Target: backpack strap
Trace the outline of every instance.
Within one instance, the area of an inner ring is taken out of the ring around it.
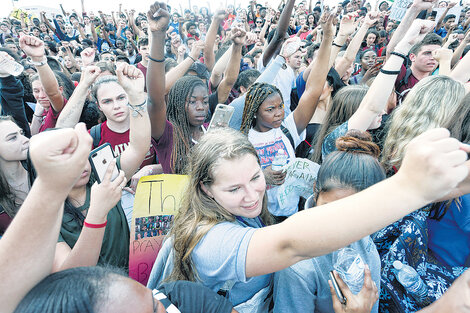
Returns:
[[[97,124],[90,129],[90,134],[93,139],[93,148],[94,148],[98,147],[101,139],[101,124]]]
[[[281,130],[288,139],[293,149],[295,150],[295,147],[294,140],[290,132],[285,126],[281,125]]]

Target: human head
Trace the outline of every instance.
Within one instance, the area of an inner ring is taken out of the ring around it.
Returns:
[[[234,83],[234,88],[238,90],[240,92],[240,96],[246,93],[248,89],[255,81],[260,75],[259,71],[255,69],[249,69],[240,73],[235,84]]]
[[[148,57],[150,52],[149,47],[149,43],[148,38],[144,38],[146,37],[139,39],[138,44],[138,51],[141,55],[143,60],[148,60]]]
[[[276,86],[265,83],[255,83],[248,89],[247,93],[240,131],[243,133],[247,134],[252,127],[258,127],[263,131],[269,129],[278,128],[284,119],[284,104],[281,92]]]
[[[125,46],[125,41],[123,39],[119,38],[117,39],[116,40],[116,44],[115,42],[116,48],[123,50],[124,50]]]
[[[115,64],[115,56],[109,51],[103,51],[99,56],[99,61],[108,62]]]
[[[461,111],[460,106],[465,95],[465,90],[462,84],[446,76],[438,75],[433,75],[425,78],[419,81],[411,90],[401,105],[393,111],[388,133],[384,145],[382,157],[382,161],[386,170],[391,170],[393,166],[399,168],[405,152],[406,147],[412,139],[428,130],[433,128],[449,126],[451,117],[455,117],[456,112]]]
[[[119,83],[116,76],[108,75],[98,78],[92,87],[91,95],[96,100],[99,109],[105,116],[107,120],[117,123],[121,123],[127,121],[129,114],[129,110],[127,106],[128,102],[127,94]]]
[[[43,86],[39,78],[39,74],[34,74],[30,80],[33,91],[33,95],[37,102],[47,110],[50,106],[50,101],[48,97],[43,88]],[[55,77],[59,86],[59,90],[62,94],[65,99],[69,99],[72,94],[74,90],[74,84],[63,72],[53,71]]]
[[[366,35],[366,45],[369,47],[374,45],[377,44],[380,36],[378,32],[374,30],[370,30]]]
[[[168,95],[167,114],[168,119],[176,129],[174,133],[174,152],[172,155],[171,165],[174,172],[179,174],[183,171],[185,163],[182,156],[186,157],[189,152],[189,148],[192,144],[191,140],[192,136],[192,130],[200,127],[205,121],[209,109],[208,96],[208,90],[206,84],[199,78],[195,76],[190,75],[180,78],[172,87]]]
[[[265,194],[266,185],[262,173],[258,176],[261,169],[256,151],[246,136],[230,128],[218,128],[217,130],[206,133],[192,149],[188,164],[189,182],[184,193],[180,209],[174,220],[174,224],[169,234],[174,240],[175,253],[174,258],[175,265],[170,278],[177,280],[195,280],[197,276],[191,260],[190,253],[201,238],[209,231],[211,227],[222,221],[234,221],[237,216],[231,213],[235,210],[233,206],[242,206],[246,203],[259,202],[255,213],[268,226],[272,221],[267,208],[267,200]],[[232,166],[231,171],[226,171],[226,165]],[[232,199],[233,203],[227,205],[227,201]],[[223,193],[219,192],[222,187]]]
[[[349,119],[359,107],[369,88],[365,85],[360,84],[358,85],[351,85],[341,88],[335,95],[331,104],[327,109],[326,117],[324,122],[321,127],[317,137],[313,156],[312,157],[312,161],[319,163],[321,163],[321,150],[324,139],[330,133],[338,126],[349,120]]]
[[[255,60],[254,60],[253,56],[252,56],[248,54],[244,56],[243,57],[243,62],[247,64],[249,68],[254,68],[254,64]]]
[[[189,34],[194,35],[195,35],[197,30],[196,29],[197,25],[193,22],[188,22],[186,25],[186,30]]]
[[[377,56],[374,50],[370,49],[369,49],[362,51],[362,53],[360,55],[361,64],[363,71],[367,71],[370,68],[374,66],[376,62]]]
[[[43,312],[58,313],[65,312],[90,313],[127,312],[135,310],[139,312],[150,313],[156,312],[160,313],[165,312],[164,308],[153,296],[152,291],[141,284],[129,278],[123,273],[117,269],[98,267],[77,267],[51,274],[38,283],[22,300],[14,312]]]
[[[435,34],[428,34],[422,41],[414,45],[410,50],[409,57],[412,63],[411,68],[416,71],[429,73],[433,71],[437,65],[437,61],[432,57],[432,52],[435,50],[440,48],[442,44],[442,39],[439,35]]]
[[[325,159],[320,167],[314,187],[314,197],[317,205],[322,205],[335,200],[339,199],[338,194],[345,191],[350,194],[359,192],[385,179],[385,173],[378,160],[380,153],[379,147],[373,142],[370,134],[356,130],[350,130],[343,136],[336,140],[336,146],[337,150],[329,154]]]
[[[456,16],[453,14],[449,14],[448,16],[447,14],[443,20],[444,25],[445,29],[449,30],[451,27],[455,22]]]
[[[299,50],[297,51],[288,57],[286,59],[286,64],[292,68],[295,71],[299,69],[302,63],[302,55],[303,57],[302,51]]]

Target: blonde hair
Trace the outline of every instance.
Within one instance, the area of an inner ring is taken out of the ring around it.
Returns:
[[[170,234],[173,239],[174,255],[174,268],[168,280],[183,280],[196,281],[198,276],[191,259],[191,254],[198,243],[209,231],[216,224],[227,221],[234,222],[237,218],[230,213],[204,192],[201,186],[203,183],[207,188],[215,181],[214,171],[223,161],[237,159],[248,154],[253,155],[259,161],[256,151],[246,136],[234,130],[228,128],[220,129],[210,131],[203,136],[197,145],[192,148],[188,164],[189,182],[184,194],[179,212],[175,218]],[[263,205],[260,218],[267,225],[272,224],[272,218],[267,209],[267,199],[265,194],[263,201]]]
[[[454,117],[455,113],[459,111],[461,101],[465,95],[465,90],[462,84],[446,76],[437,75],[424,78],[417,84],[413,87],[402,104],[394,110],[384,144],[382,156],[382,162],[386,171],[390,171],[395,167],[398,169],[404,156],[406,147],[411,140],[415,137],[430,129],[440,127],[448,127],[450,124],[450,119]]]

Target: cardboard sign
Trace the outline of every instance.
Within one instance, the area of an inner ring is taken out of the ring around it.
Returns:
[[[411,4],[412,4],[413,0],[395,0],[393,3],[391,10],[391,13],[389,17],[390,20],[401,21],[405,15],[407,10]]]
[[[279,188],[278,194],[277,196],[280,207],[290,207],[296,205],[300,196],[306,198],[313,193],[313,185],[317,177],[317,175],[320,165],[307,159],[301,158],[297,158],[288,164],[285,182]]]
[[[146,285],[153,265],[160,249],[165,235],[169,232],[171,224],[180,205],[183,192],[188,182],[188,177],[184,175],[172,175],[165,174],[142,177],[138,184],[135,196],[134,208],[132,218],[129,263],[129,276],[143,284]]]

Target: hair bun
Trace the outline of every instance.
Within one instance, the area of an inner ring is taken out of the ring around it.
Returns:
[[[367,132],[362,132],[358,130],[349,130],[344,136],[340,137],[336,141],[336,146],[337,150],[350,153],[357,153],[370,155],[376,158],[378,158],[380,154],[380,149],[377,144],[373,143],[371,135]]]

